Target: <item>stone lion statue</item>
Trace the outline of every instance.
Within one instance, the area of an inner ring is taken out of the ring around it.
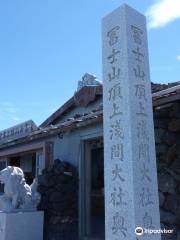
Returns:
[[[0,196],[0,211],[7,211],[9,212],[20,209],[27,210],[35,210],[40,201],[41,197],[39,193],[37,191],[37,182],[36,178],[31,186],[27,185],[25,180],[23,171],[19,168],[17,167],[9,166],[1,171],[0,172],[0,182],[5,185],[4,186],[4,194]]]

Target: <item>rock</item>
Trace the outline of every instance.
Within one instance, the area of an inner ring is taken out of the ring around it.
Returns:
[[[51,175],[45,174],[46,175],[41,175],[38,177],[38,181],[40,186],[48,187],[52,187],[54,184],[53,179],[52,181]]]
[[[49,222],[51,223],[49,224],[57,224],[61,222],[61,217],[59,216],[53,216],[54,217],[51,217]]]
[[[47,170],[43,171],[43,174],[39,178],[39,187],[41,194],[42,192],[42,197],[41,202],[39,206],[39,210],[45,210],[45,240],[50,240],[54,239],[56,240],[63,239],[74,240],[78,238],[74,238],[75,234],[73,233],[71,228],[72,222],[77,221],[78,211],[78,178],[77,169],[68,163],[63,162],[57,159],[54,164]],[[75,230],[77,234],[78,227],[76,223]],[[73,219],[70,221],[66,221],[63,219]]]
[[[50,195],[49,200],[51,202],[56,202],[54,203],[59,202],[60,202],[63,196],[63,194],[59,192],[54,192]]]
[[[56,209],[56,211],[60,211],[63,215],[66,215],[66,210],[68,207],[68,203],[66,202],[53,202],[52,206],[53,206],[54,209]]]
[[[169,164],[173,162],[176,156],[176,152],[177,146],[175,143],[172,147],[170,147],[167,153],[166,162]]]
[[[163,142],[169,145],[170,146],[171,146],[177,143],[177,133],[166,131],[163,136],[162,138],[162,142]]]
[[[176,180],[175,183],[176,181],[180,182],[180,175],[176,173],[176,172],[169,168],[170,169],[166,169],[167,172],[171,175],[174,180]],[[177,184],[175,184],[175,187],[177,187]]]
[[[177,240],[180,240],[180,229],[177,234]]]
[[[171,168],[175,173],[180,174],[180,158],[175,158],[172,164],[171,163]]]
[[[155,132],[157,127],[158,128],[168,129],[168,127],[169,119],[159,119],[155,118],[154,120]]]
[[[177,132],[180,131],[180,119],[173,119],[169,124],[168,129],[173,132]]]
[[[180,195],[180,184],[178,184],[177,187],[177,193],[179,193]]]
[[[162,240],[176,240],[176,237],[172,236],[172,234],[162,234],[161,239]]]
[[[161,192],[159,192],[159,203],[160,207],[162,207],[164,203],[165,199],[164,194]]]
[[[176,118],[180,118],[180,105],[177,101],[176,103],[174,103],[171,109],[170,113],[170,117],[173,118],[173,117]]]
[[[178,202],[176,196],[177,195],[167,195],[165,199],[164,205],[164,209],[167,211],[169,211],[175,214],[177,213],[178,207]]]
[[[160,171],[161,172],[162,169],[166,166],[164,162],[163,161],[164,159],[160,157],[157,157],[157,171],[158,175]]]
[[[163,119],[163,120],[167,118],[169,118],[169,109],[167,108],[159,108],[161,109],[156,109],[154,112],[154,118],[157,119]]]
[[[160,191],[164,193],[168,193],[173,194],[175,193],[175,184],[174,180],[170,174],[168,173],[163,171],[163,173],[162,171],[159,175],[158,173],[158,186]]]
[[[179,224],[180,222],[180,197],[179,199],[180,195],[177,195],[178,201],[178,206],[176,214],[178,221]]]
[[[177,157],[179,157],[180,159],[180,136],[176,138],[177,143],[177,147],[176,151]],[[179,142],[179,143],[178,144],[178,142]]]
[[[38,182],[41,187],[43,186],[43,188],[46,182],[46,176],[44,175],[39,175],[38,178]]]
[[[156,151],[158,171],[159,202],[161,210],[161,228],[169,229],[173,229],[175,230],[174,234],[162,234],[162,240],[176,240],[180,238],[177,234],[176,228],[180,230],[180,104],[175,102],[171,107],[158,110],[154,112],[155,138],[156,142]]]
[[[57,184],[55,187],[55,188],[59,193],[61,191],[63,187],[62,184]]]
[[[155,140],[156,144],[157,144],[161,143],[165,133],[165,130],[161,128],[157,129],[155,129]]]
[[[166,229],[166,225],[165,224],[161,222],[160,224],[161,228],[162,229]]]
[[[50,205],[46,200],[42,199],[38,207],[39,209],[43,209],[44,211],[48,210],[48,209]]]
[[[157,144],[156,147],[156,152],[157,156],[161,155],[165,155],[166,154],[168,150],[168,146],[165,144]]]
[[[161,209],[160,211],[161,221],[163,223],[167,224],[171,224],[172,225],[176,223],[176,216],[173,214],[169,212],[167,212]]]
[[[43,195],[43,193],[48,189],[46,187],[42,185],[38,185],[38,189],[37,187],[38,192],[42,193],[40,194]]]
[[[55,159],[53,165],[54,169],[55,168],[60,164],[62,163],[60,159]]]

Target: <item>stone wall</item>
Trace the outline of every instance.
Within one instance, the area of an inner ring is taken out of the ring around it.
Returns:
[[[176,103],[165,108],[157,109],[154,112],[155,137],[156,143],[157,167],[158,174],[159,196],[160,203],[161,225],[162,229],[174,229],[174,234],[166,235],[162,235],[162,240],[180,240],[180,103]],[[58,160],[55,160],[54,164],[50,170],[44,170],[43,175],[39,177],[39,190],[42,195],[42,199],[39,208],[40,209],[45,211],[45,226],[44,231],[46,240],[57,240],[61,239],[65,240],[78,239],[78,175],[77,170],[69,164]]]
[[[41,202],[39,206],[39,210],[43,210],[45,212],[44,233],[44,240],[61,240],[59,239],[67,240],[77,240],[78,228],[77,218],[78,216],[78,181],[77,172],[75,168],[69,164],[59,160],[55,160],[54,164],[49,170],[44,170],[42,175],[39,178],[39,187],[38,191],[41,193],[42,197]]]
[[[155,136],[156,142],[156,150],[157,160],[158,176],[159,194],[160,206],[161,222],[162,228],[171,229],[175,230],[173,235],[163,235],[162,240],[166,239],[171,240],[180,240],[180,103],[176,103],[171,106],[154,111]]]

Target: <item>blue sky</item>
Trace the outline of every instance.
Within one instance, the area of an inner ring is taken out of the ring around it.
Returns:
[[[94,74],[101,80],[102,73],[101,58],[101,21],[104,16],[124,2],[120,0],[68,0],[64,1],[58,0],[1,0],[0,5],[0,83],[1,88],[0,101],[0,129],[4,129],[11,126],[27,120],[32,119],[39,125],[43,121],[61,105],[72,96],[77,87],[77,83],[86,72]],[[180,80],[180,4],[179,0],[128,0],[125,2],[148,16],[148,32],[151,78],[152,82],[159,82],[163,83],[172,82]]]

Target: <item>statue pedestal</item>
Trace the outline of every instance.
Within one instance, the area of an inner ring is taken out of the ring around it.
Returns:
[[[43,240],[43,231],[44,213],[40,211],[36,211],[32,212],[14,212],[10,213],[4,212],[0,212],[0,240]]]

